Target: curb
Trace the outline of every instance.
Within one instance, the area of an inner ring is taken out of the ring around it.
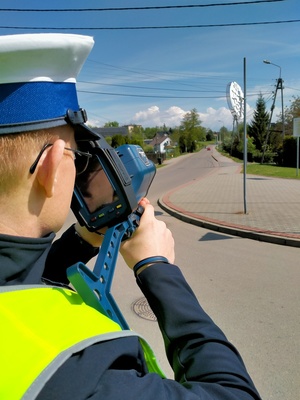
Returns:
[[[165,195],[158,199],[157,204],[165,211],[172,216],[184,222],[188,223],[207,229],[231,235],[274,244],[280,245],[284,245],[294,247],[300,247],[300,238],[290,237],[287,234],[274,232],[263,232],[262,230],[248,229],[246,227],[242,227],[230,226],[230,225],[220,221],[213,221],[209,219],[199,216],[196,218],[189,215],[183,212],[179,212],[174,209],[163,201]]]

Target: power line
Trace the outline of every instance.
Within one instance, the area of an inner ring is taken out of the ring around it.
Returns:
[[[151,95],[144,95],[134,94],[114,93],[101,92],[91,91],[81,90],[77,90],[78,92],[83,93],[93,94],[104,95],[120,96],[131,97],[150,98],[161,98],[180,99],[199,99],[212,98],[216,98],[225,97],[225,93],[223,96],[171,96]]]
[[[122,67],[93,60],[87,60],[90,62],[98,64],[107,67],[135,74],[148,78],[157,80],[157,74],[159,74],[159,79],[160,81],[173,84],[174,80],[169,78],[165,78],[160,75],[167,75],[168,76],[173,75],[178,76],[185,79],[189,79],[192,77],[209,79],[213,79],[215,80],[220,78],[212,75],[208,77],[204,76],[200,76],[196,74],[190,75],[171,72],[166,72],[154,70],[150,70],[146,69],[138,70],[126,67]],[[195,87],[195,84],[187,83],[180,82],[176,81],[177,85],[188,87]],[[224,77],[220,79],[225,79]]]
[[[300,89],[293,88],[291,87],[285,86],[285,89],[289,89],[297,91],[300,91]]]
[[[172,96],[152,95],[135,94],[121,93],[115,93],[103,92],[93,91],[83,90],[77,89],[78,92],[83,93],[102,95],[119,96],[131,97],[148,98],[154,98],[175,99],[218,99],[222,97],[226,98],[225,91],[224,89],[223,94],[224,95],[214,96]],[[258,94],[259,93],[254,93],[249,96],[257,96]]]
[[[225,91],[217,90],[219,91],[213,90],[204,90],[188,89],[184,89],[164,88],[151,87],[141,86],[130,85],[118,84],[104,83],[98,82],[82,81],[78,81],[78,83],[82,83],[94,85],[110,86],[119,87],[130,88],[137,89],[150,90],[167,91],[188,92],[196,92],[201,93],[205,92],[214,93],[222,93]]]
[[[204,76],[196,74],[185,74],[181,73],[167,72],[168,75],[172,75],[179,76],[184,79],[197,78],[202,79],[201,83],[199,82],[200,87],[204,86],[210,88],[208,89],[201,88],[196,89],[195,83],[191,84],[181,82],[181,81],[162,78],[160,74],[166,74],[166,72],[155,70],[144,69],[140,70],[131,69],[101,62],[94,60],[89,60],[90,62],[107,67],[140,75],[156,79],[157,75],[154,74],[159,74],[159,81],[165,83],[165,82],[177,86],[193,87],[195,89],[189,89],[161,88],[146,86],[148,87],[143,86],[131,85],[108,83],[85,81],[77,81],[80,83],[96,85],[113,86],[137,89],[155,90],[162,91],[192,92],[196,92],[203,93],[207,92],[210,93],[221,93],[215,98],[220,98],[224,91],[225,85],[222,84],[221,89],[219,84],[214,81],[221,79],[222,81],[226,80],[226,85],[229,79],[231,78],[223,76],[215,75]],[[257,96],[259,93],[254,93],[252,94],[248,94],[248,97]],[[208,80],[214,80],[213,85],[206,81]],[[146,75],[143,71],[147,71]],[[153,81],[145,81],[151,83]]]
[[[191,25],[184,25],[180,26],[176,25],[166,26],[151,26],[129,27],[75,27],[45,27],[9,26],[0,26],[0,29],[5,29],[28,30],[66,30],[103,30],[142,30],[169,29],[179,29],[202,28],[229,27],[259,25],[281,24],[288,23],[296,23],[300,22],[300,18],[296,20],[270,21],[257,22],[239,23],[215,24]]]
[[[158,6],[130,7],[101,8],[91,8],[69,9],[24,9],[14,8],[4,9],[0,9],[0,11],[7,12],[94,12],[117,11],[126,11],[149,10],[171,9],[194,8],[199,8],[214,7],[225,6],[248,5],[264,3],[281,2],[286,0],[258,0],[254,1],[249,1],[226,3],[220,3],[200,4],[180,5]]]

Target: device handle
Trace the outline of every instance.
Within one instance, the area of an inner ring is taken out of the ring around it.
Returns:
[[[105,234],[103,242],[95,263],[93,271],[90,270],[85,264],[80,262],[68,268],[67,275],[69,280],[80,295],[86,304],[96,309],[116,322],[124,329],[130,329],[114,299],[110,291],[115,269],[121,241],[125,238],[129,238],[138,226],[140,217],[144,209],[140,205],[135,213],[131,214],[126,221],[108,229]]]

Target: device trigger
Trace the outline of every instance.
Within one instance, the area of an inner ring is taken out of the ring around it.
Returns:
[[[139,205],[136,211],[136,213],[138,216],[142,216],[142,215],[144,211],[144,207],[143,207],[140,205]]]

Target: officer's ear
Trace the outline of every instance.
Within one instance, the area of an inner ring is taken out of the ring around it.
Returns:
[[[54,142],[52,146],[46,149],[38,163],[36,176],[40,186],[44,188],[47,197],[53,197],[54,193],[56,182],[57,171],[60,164],[64,155],[64,151],[65,143],[63,140],[59,139]]]

